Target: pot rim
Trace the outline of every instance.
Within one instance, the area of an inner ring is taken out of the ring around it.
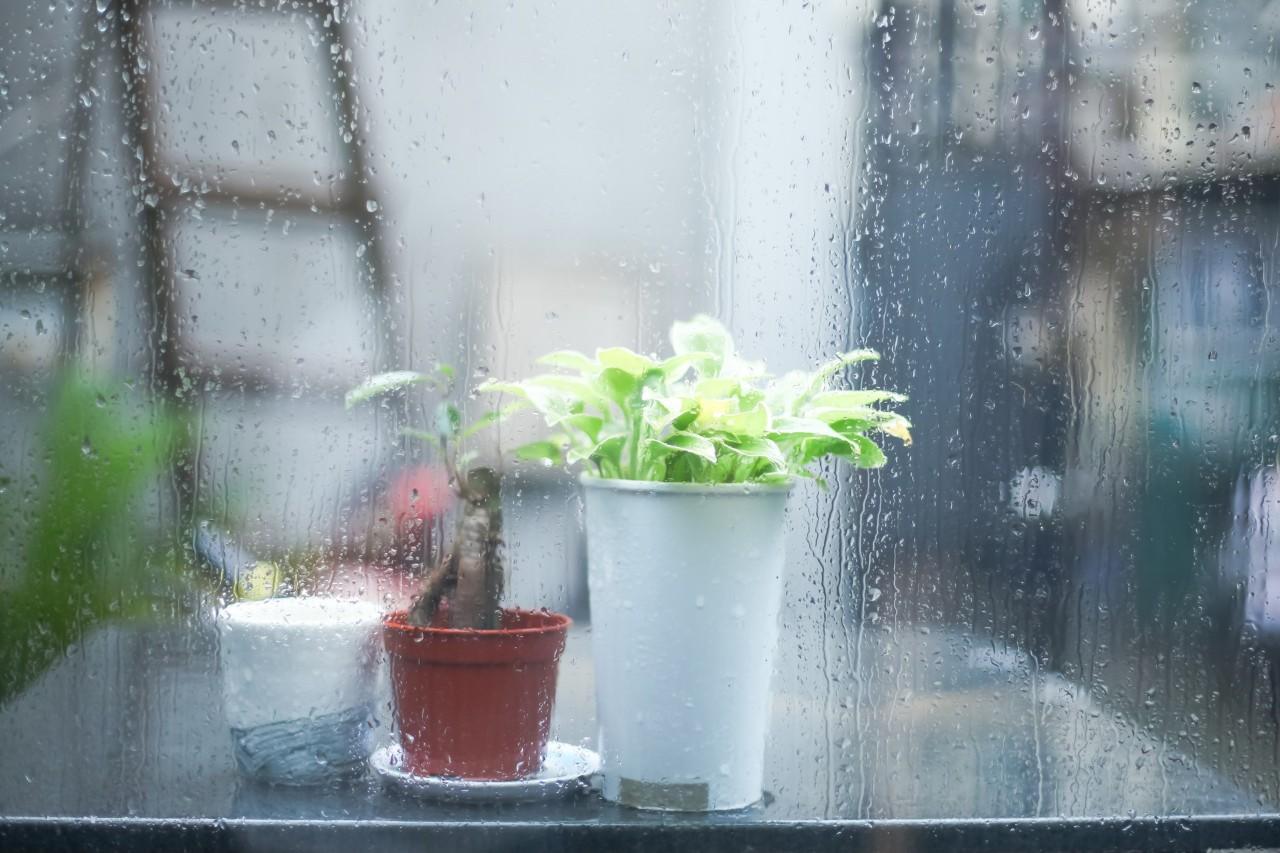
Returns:
[[[717,483],[713,484],[665,482],[603,478],[584,473],[578,477],[584,488],[655,494],[701,495],[718,495],[733,496],[771,494],[788,494],[795,484],[795,477],[785,483],[774,484],[754,483]]]
[[[486,629],[464,628],[424,627],[410,625],[402,620],[407,614],[407,609],[392,611],[383,615],[381,622],[384,629],[406,634],[415,632],[438,637],[529,637],[566,632],[573,623],[572,619],[566,615],[543,608],[539,610],[529,610],[521,608],[502,608],[503,613],[516,613],[536,615],[546,615],[554,618],[547,624],[535,627]]]

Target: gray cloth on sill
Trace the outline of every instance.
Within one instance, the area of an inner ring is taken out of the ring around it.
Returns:
[[[360,775],[365,769],[374,721],[371,706],[364,705],[325,715],[270,723],[244,729],[231,728],[236,763],[245,775],[271,782],[296,785],[319,784]]]

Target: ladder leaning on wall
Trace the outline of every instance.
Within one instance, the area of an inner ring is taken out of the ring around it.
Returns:
[[[120,117],[127,154],[121,166],[129,171],[139,205],[136,225],[144,301],[140,309],[150,354],[148,383],[180,408],[195,406],[203,386],[200,366],[182,358],[175,261],[171,251],[174,224],[182,209],[199,201],[206,211],[278,211],[292,217],[340,218],[352,225],[379,345],[378,362],[398,351],[399,330],[389,308],[391,279],[363,133],[358,82],[352,55],[353,36],[348,0],[189,0],[180,5],[154,0],[100,0],[86,5],[74,66],[73,103],[61,203],[63,240],[58,274],[75,294],[69,303],[66,329],[73,329],[103,257],[89,242],[85,194],[95,101],[91,94],[102,63],[121,81]],[[338,169],[322,187],[291,187],[269,174],[194,176],[201,189],[196,197],[182,190],[191,183],[176,164],[166,162],[158,134],[162,107],[155,80],[155,14],[178,8],[220,14],[278,16],[293,26],[305,25],[308,16],[328,63],[310,63],[324,80],[338,126]],[[180,527],[190,528],[197,471],[193,460],[180,458],[174,465]],[[259,393],[278,389],[280,378],[269,375],[236,375],[236,368],[218,368],[216,374],[220,383],[236,382]]]

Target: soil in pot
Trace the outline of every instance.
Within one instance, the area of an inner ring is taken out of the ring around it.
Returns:
[[[571,620],[567,616],[544,611],[502,610],[502,627],[496,630],[450,629],[445,607],[435,616],[435,627],[423,628],[407,624],[404,611],[393,612],[383,619],[383,635],[389,658],[399,737],[409,770],[415,774],[479,780],[516,780],[534,775],[540,771],[550,728],[558,667]]]

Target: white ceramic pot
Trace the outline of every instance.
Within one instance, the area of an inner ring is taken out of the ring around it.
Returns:
[[[760,800],[771,680],[784,568],[784,516],[789,486],[702,486],[584,478],[589,588],[604,796],[610,800],[642,808],[697,811],[739,809]]]
[[[225,712],[231,731],[237,762],[243,774],[278,784],[317,784],[362,773],[371,750],[372,713],[378,668],[377,637],[380,610],[371,603],[322,598],[280,598],[230,604],[217,616]]]

